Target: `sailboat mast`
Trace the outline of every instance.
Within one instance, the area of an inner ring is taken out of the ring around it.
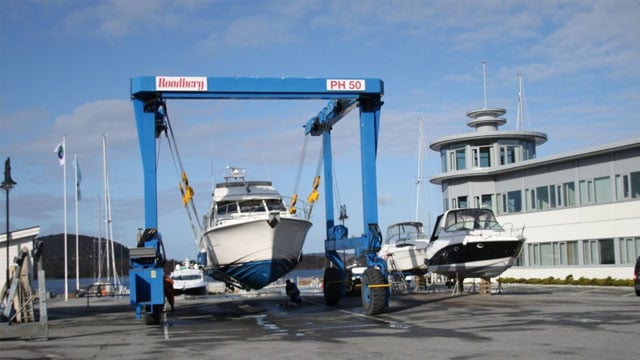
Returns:
[[[110,237],[109,230],[109,224],[110,220],[109,216],[108,195],[108,182],[107,173],[106,150],[106,136],[104,133],[102,136],[103,160],[103,187],[105,203],[104,205],[105,217],[105,240],[106,244],[105,248],[106,254],[106,280],[109,281],[111,280],[110,275],[111,271],[110,266],[109,241]]]
[[[98,273],[96,282],[100,283],[102,280],[102,262],[103,258],[102,249],[102,235],[101,230],[102,232],[101,223],[101,214],[100,207],[101,205],[100,196],[98,196],[98,234],[97,238],[98,244],[98,254],[97,258],[98,268]]]
[[[483,91],[484,105],[484,109],[487,109],[487,95],[486,76],[486,60],[483,60],[482,64],[483,66]]]
[[[518,131],[523,129],[523,117],[524,99],[523,86],[522,75],[518,73],[518,82],[519,86],[518,97],[517,120],[516,125],[516,130],[519,130]]]
[[[422,156],[423,140],[423,130],[424,132],[422,118],[421,116],[418,118],[419,122],[419,129],[418,152],[418,166],[416,184],[416,200],[415,217],[415,221],[419,221],[420,211],[420,203],[421,191],[423,176]]]
[[[106,135],[103,134],[103,158],[104,156],[103,164],[104,172],[105,194],[105,201],[107,242],[107,268],[108,273],[107,277],[110,281],[113,274],[113,284],[118,285],[119,281],[115,263],[115,255],[113,239],[113,233],[111,211],[110,191],[108,177],[108,172],[106,152]]]

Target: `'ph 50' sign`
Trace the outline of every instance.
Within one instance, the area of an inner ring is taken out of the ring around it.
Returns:
[[[365,79],[326,79],[326,87],[327,91],[362,91],[366,90],[365,87]]]

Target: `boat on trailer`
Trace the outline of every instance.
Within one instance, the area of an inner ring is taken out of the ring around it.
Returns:
[[[304,217],[305,211],[287,209],[279,192],[275,189],[270,181],[246,181],[244,169],[229,167],[231,173],[224,177],[224,182],[216,184],[208,214],[205,217],[203,234],[200,241],[200,250],[206,254],[207,268],[214,269],[213,277],[226,282],[231,285],[247,289],[260,289],[291,272],[302,259],[302,249],[308,231],[313,224]]]
[[[524,228],[512,229],[505,229],[496,219],[492,210],[482,208],[464,209],[450,209],[438,217],[426,253],[425,263],[429,272],[445,275],[462,283],[464,278],[489,278],[496,277],[512,266],[519,255],[525,240],[523,234]]]
[[[424,261],[429,243],[429,239],[423,230],[423,225],[421,222],[414,221],[410,222],[403,222],[390,225],[387,229],[387,236],[379,252],[379,256],[387,261],[388,268],[390,272],[397,272],[408,273],[416,275],[421,275],[427,273],[427,266]]]

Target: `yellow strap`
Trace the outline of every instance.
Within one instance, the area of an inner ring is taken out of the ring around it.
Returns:
[[[290,214],[294,215],[296,214],[296,210],[295,205],[297,201],[298,197],[298,194],[293,194],[293,196],[291,198],[290,206],[288,210]]]

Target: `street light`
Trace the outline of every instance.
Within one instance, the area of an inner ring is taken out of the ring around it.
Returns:
[[[9,254],[10,249],[9,214],[9,194],[10,190],[17,184],[11,177],[11,173],[10,158],[8,157],[5,162],[4,179],[0,187],[1,188],[6,191],[6,286],[9,286],[10,277],[9,275],[10,271]]]

